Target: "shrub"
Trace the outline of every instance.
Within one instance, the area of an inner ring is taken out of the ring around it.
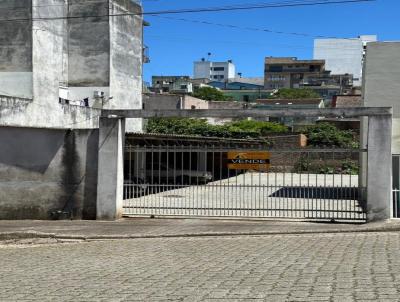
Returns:
[[[182,135],[193,135],[209,137],[220,137],[244,139],[247,138],[259,138],[271,132],[286,132],[287,128],[286,127],[276,123],[253,121],[246,120],[228,123],[225,125],[211,125],[204,119],[174,118],[154,118],[149,120],[147,127],[147,132],[150,133],[169,134]]]
[[[202,88],[197,88],[193,94],[194,97],[210,101],[231,101],[234,100],[230,97],[226,96],[219,90],[215,88],[211,87],[200,87]]]
[[[320,95],[313,90],[308,88],[283,88],[278,90],[278,92],[272,95],[272,98],[289,99],[295,99],[314,98],[320,98]]]
[[[293,173],[300,173],[323,174],[333,174],[354,175],[358,175],[359,171],[359,166],[357,161],[348,159],[342,160],[332,161],[316,160],[312,160],[305,156],[303,156],[296,162],[293,168]]]
[[[327,123],[321,123],[319,124],[305,127],[299,131],[307,136],[309,146],[324,147],[328,147],[351,148],[357,148],[359,144],[355,137],[355,133],[351,131],[339,130],[334,125]]]

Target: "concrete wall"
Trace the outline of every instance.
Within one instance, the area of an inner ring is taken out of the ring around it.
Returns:
[[[59,211],[72,213],[74,218],[94,219],[96,214],[98,146],[99,135],[98,130],[72,130],[39,129],[8,127],[0,127],[0,188],[0,219],[46,219],[57,218],[51,213]]]
[[[32,21],[28,21],[12,22],[0,21],[0,95],[13,96],[25,98],[32,98],[33,94],[32,80]],[[31,8],[31,0],[2,0],[0,3],[0,19],[29,19],[32,17]]]
[[[143,26],[143,17],[139,15],[132,16],[116,17],[110,18],[109,27],[110,41],[111,45],[110,52],[110,93],[113,98],[106,106],[107,109],[142,109],[142,71],[143,51],[142,34]],[[129,0],[110,0],[110,14],[132,13],[137,14],[142,12],[142,8],[135,1]],[[141,132],[143,129],[143,122],[140,118],[136,120],[126,120],[126,131],[133,132]]]
[[[98,108],[102,106],[111,109],[142,109],[142,16],[76,18],[47,20],[42,18],[54,17],[116,14],[127,11],[134,13],[141,12],[141,7],[135,0],[92,0],[88,1],[68,0],[5,0],[0,2],[0,6],[9,8],[0,11],[6,18],[37,18],[28,22],[1,22],[0,27],[0,96],[22,98],[31,100],[25,111],[7,108],[6,104],[0,104],[0,115],[7,111],[7,118],[0,119],[0,125],[13,125],[53,128],[90,128],[98,126],[98,120],[87,123],[87,119],[97,115],[96,109],[88,114],[88,109],[67,109],[59,104],[59,96],[65,97],[69,100],[79,101],[89,97],[91,106]],[[128,130],[142,131],[142,120],[127,121]],[[95,90],[106,93],[103,101],[94,97]],[[72,123],[68,121],[83,121],[79,123]],[[111,101],[108,96],[114,96]]]
[[[179,95],[157,94],[144,94],[143,97],[144,108],[147,110],[160,110],[177,109],[181,109],[182,98],[183,97]]]
[[[182,109],[209,109],[209,102],[201,99],[186,95],[185,96],[183,102]]]
[[[84,107],[67,105],[62,105],[57,103],[50,105],[45,105],[35,102],[31,99],[26,99],[13,97],[3,96],[0,95],[0,126],[15,126],[34,127],[51,128],[74,129],[95,129],[99,127],[99,118],[101,111],[97,109],[88,108]]]
[[[400,73],[400,42],[373,42],[367,44],[366,60],[365,65],[363,87],[363,100],[364,106],[372,106],[393,107],[393,123],[392,154],[400,154]]]
[[[110,47],[109,24],[109,16],[104,17],[90,18],[84,19],[80,18],[68,20],[68,54],[69,58],[68,71],[68,85],[72,87],[84,87],[109,86],[109,71]],[[94,0],[90,1],[72,0],[68,0],[68,15],[72,17],[84,15],[108,15],[108,10],[109,0]]]

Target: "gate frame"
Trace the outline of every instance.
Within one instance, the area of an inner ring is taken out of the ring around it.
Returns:
[[[167,110],[103,110],[100,120],[97,204],[97,220],[116,220],[122,218],[123,208],[123,198],[124,172],[123,161],[124,154],[125,118],[179,117],[202,118],[213,117],[236,118],[299,117],[312,117],[357,118],[368,117],[367,144],[367,153],[366,168],[362,164],[362,169],[366,172],[367,196],[367,222],[378,221],[383,221],[391,218],[393,214],[392,203],[392,154],[391,150],[392,138],[392,107],[356,107],[352,108],[295,109],[267,109],[243,109]]]

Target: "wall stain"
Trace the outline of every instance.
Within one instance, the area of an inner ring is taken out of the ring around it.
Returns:
[[[76,139],[74,131],[68,130],[65,135],[62,157],[62,187],[64,199],[64,206],[61,211],[68,213],[71,219],[76,218],[80,218],[82,209],[81,208],[79,199],[76,194],[82,181],[82,177],[80,175],[80,161],[78,151],[77,153]]]

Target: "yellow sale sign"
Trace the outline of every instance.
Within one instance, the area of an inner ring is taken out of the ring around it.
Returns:
[[[248,170],[265,171],[270,168],[270,153],[261,151],[248,151],[250,152],[242,151],[236,151],[232,152],[228,152],[228,168],[234,170]]]

